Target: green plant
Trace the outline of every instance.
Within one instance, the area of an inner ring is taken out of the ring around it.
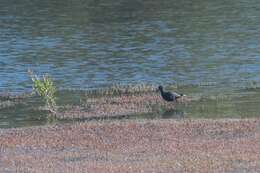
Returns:
[[[50,111],[54,113],[56,112],[56,98],[55,96],[56,88],[53,81],[49,75],[48,77],[48,74],[43,75],[41,79],[30,70],[28,70],[28,74],[29,74],[32,80],[33,84],[33,91],[41,97],[44,101],[46,105],[49,110]]]

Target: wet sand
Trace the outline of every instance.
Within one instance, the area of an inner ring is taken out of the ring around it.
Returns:
[[[143,172],[147,173],[174,172],[260,172],[260,119],[245,119],[241,120],[233,119],[207,120],[200,119],[196,120],[135,120],[113,121],[97,121],[44,126],[13,129],[0,129],[0,172],[53,172],[57,173],[72,172]]]

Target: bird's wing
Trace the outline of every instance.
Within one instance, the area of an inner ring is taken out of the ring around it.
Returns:
[[[168,98],[174,100],[175,100],[176,96],[174,94],[170,92],[166,92],[165,95],[167,95]]]

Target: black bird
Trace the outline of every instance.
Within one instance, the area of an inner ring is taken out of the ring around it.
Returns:
[[[164,87],[160,86],[158,88],[160,92],[162,97],[165,101],[171,102],[178,101],[176,100],[180,98],[185,95],[182,94],[180,94],[173,92],[165,92],[164,93],[163,88]]]

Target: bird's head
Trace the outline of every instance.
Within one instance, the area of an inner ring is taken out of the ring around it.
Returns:
[[[158,91],[163,91],[163,87],[161,85],[158,87]]]

